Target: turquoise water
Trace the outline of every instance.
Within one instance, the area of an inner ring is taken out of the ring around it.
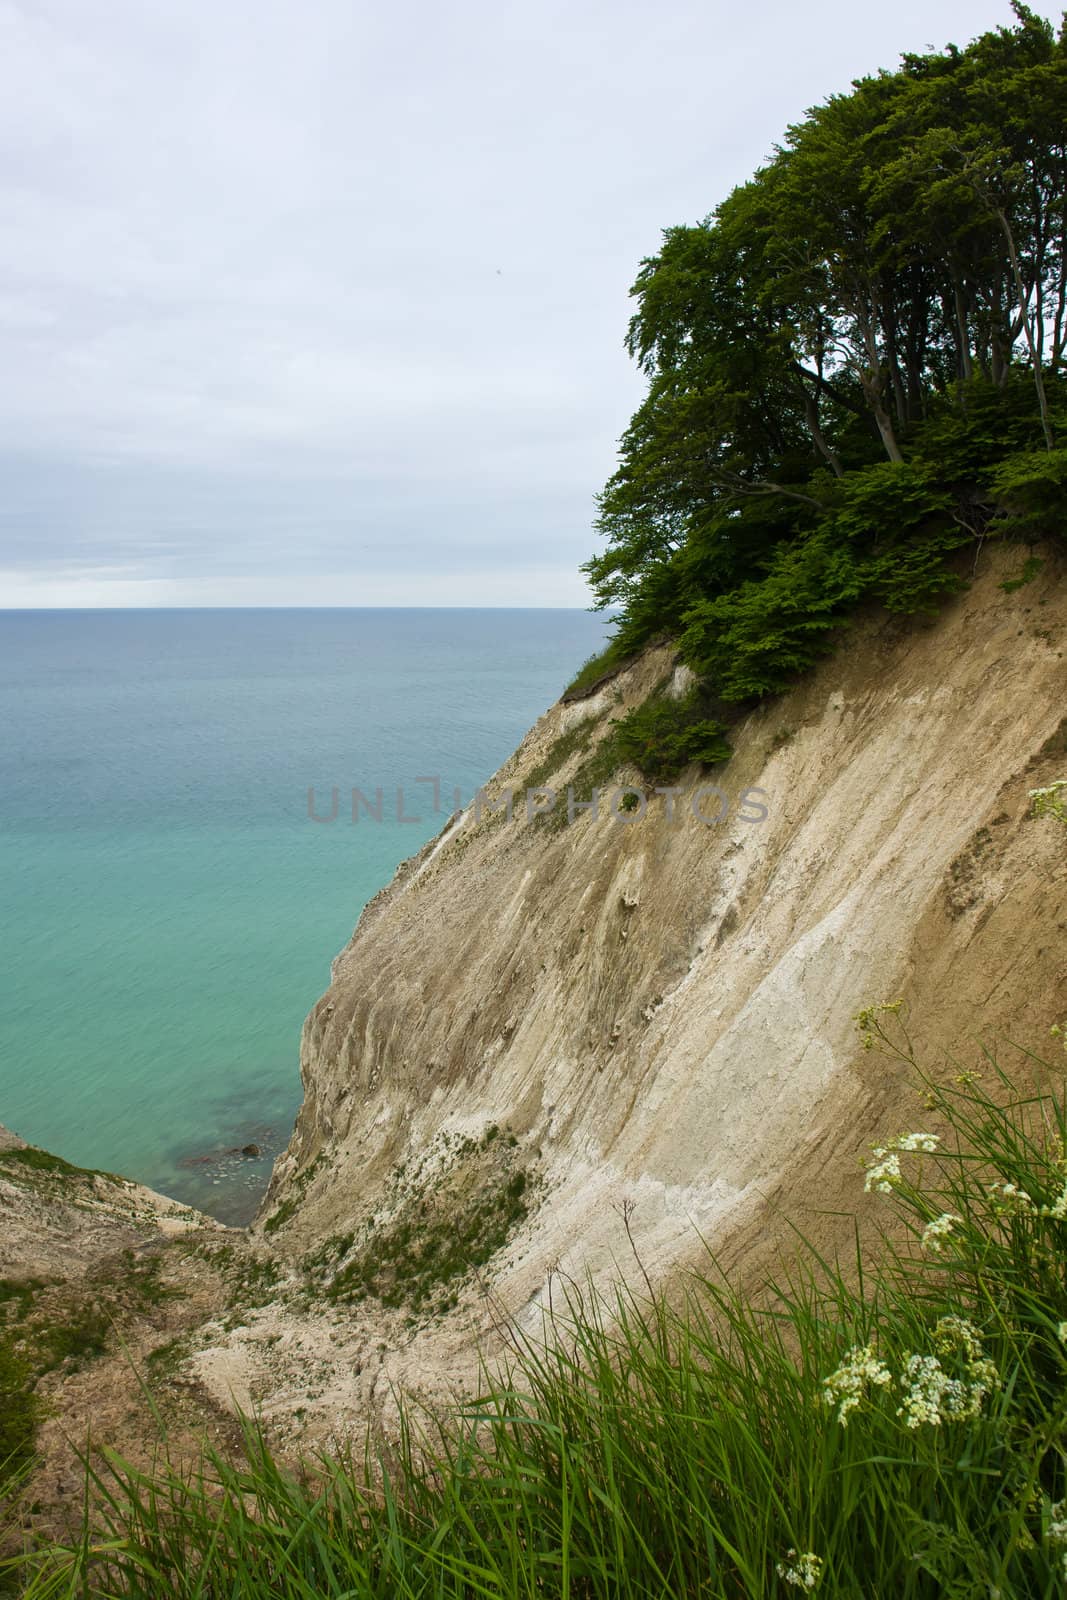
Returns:
[[[328,982],[330,960],[348,939],[363,905],[444,821],[457,785],[464,800],[497,767],[582,660],[603,642],[603,623],[582,611],[292,611],[0,612],[0,1122],[77,1163],[119,1171],[237,1222],[248,1217],[299,1105],[298,1042],[303,1017]],[[383,820],[351,823],[351,789],[384,790]],[[317,824],[307,816],[310,785],[318,815],[330,816],[332,787],[340,790],[337,821]],[[441,812],[417,777],[441,777]],[[397,785],[404,789],[409,824],[397,821]],[[262,1149],[259,1159],[227,1153],[252,1142]]]

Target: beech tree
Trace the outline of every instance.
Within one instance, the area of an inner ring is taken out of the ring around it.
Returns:
[[[664,632],[680,636],[694,666],[737,698],[774,688],[773,639],[793,672],[827,647],[848,608],[872,594],[902,608],[932,604],[956,582],[951,554],[962,542],[1025,527],[1029,535],[1061,528],[1067,400],[1067,18],[1058,31],[1019,2],[1014,21],[959,48],[904,57],[899,67],[858,81],[789,128],[767,164],[697,225],[670,227],[636,278],[627,347],[649,380],[647,394],[621,441],[619,466],[600,497],[598,526],[607,546],[586,564],[599,605],[621,605],[618,647]],[[751,654],[752,673],[724,667],[723,639]],[[735,634],[744,613],[747,645]]]

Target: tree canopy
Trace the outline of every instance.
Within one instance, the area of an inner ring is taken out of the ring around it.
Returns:
[[[607,546],[586,564],[598,606],[619,606],[615,653],[667,633],[721,701],[743,701],[779,689],[832,645],[851,609],[872,598],[900,611],[931,608],[960,582],[960,546],[1003,532],[1038,538],[1063,531],[1067,467],[1067,16],[1058,30],[1018,3],[1013,24],[982,35],[965,48],[904,57],[898,69],[860,80],[789,128],[770,161],[700,224],[667,228],[659,253],[640,265],[627,347],[648,378],[648,392],[621,441],[619,466],[600,497],[598,526]]]

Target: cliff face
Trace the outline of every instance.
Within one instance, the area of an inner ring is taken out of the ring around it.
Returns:
[[[686,773],[677,796],[654,796],[643,811],[564,816],[568,783],[583,797],[593,776],[609,791],[637,774],[606,775],[598,749],[614,718],[662,682],[685,688],[669,650],[653,650],[587,700],[550,708],[488,788],[493,799],[513,789],[516,809],[454,818],[367,908],[303,1034],[304,1107],[250,1238],[231,1233],[123,1181],[73,1169],[0,1133],[0,1277],[17,1282],[5,1327],[37,1358],[39,1394],[61,1404],[40,1435],[47,1465],[37,1498],[60,1507],[78,1476],[68,1441],[93,1432],[148,1460],[162,1413],[177,1451],[235,1439],[234,1410],[255,1408],[277,1447],[303,1450],[355,1440],[408,1389],[438,1401],[468,1384],[574,1284],[669,1284],[710,1245],[728,1267],[757,1279],[776,1249],[795,1250],[794,1223],[826,1247],[847,1241],[856,1213],[882,1202],[863,1195],[860,1162],[871,1143],[924,1121],[908,1072],[863,1047],[853,1019],[868,1004],[903,998],[920,1058],[930,1070],[983,1067],[979,1040],[1011,1039],[1041,1051],[1052,1023],[1067,1021],[1067,835],[1055,820],[1032,818],[1028,791],[1067,775],[1067,586],[1057,557],[1017,593],[1000,587],[1022,561],[1009,550],[987,557],[971,589],[928,625],[871,616],[817,673],[734,729],[735,757],[717,774]],[[561,794],[555,815],[529,821],[522,792],[548,782]],[[92,1358],[66,1354],[57,1328],[92,1335]],[[1005,1044],[1004,1065],[1039,1079],[1042,1071]],[[128,1379],[131,1359],[153,1392],[151,1407]]]
[[[689,795],[706,778],[686,773],[683,798],[653,797],[644,815],[528,822],[520,793],[532,781],[564,789],[593,755],[611,720],[675,670],[667,650],[652,651],[589,700],[548,710],[488,788],[520,794],[516,817],[464,815],[408,864],[366,910],[302,1036],[303,1108],[260,1217],[282,1254],[312,1264],[336,1304],[349,1305],[347,1336],[381,1334],[381,1300],[407,1311],[404,1353],[382,1358],[402,1382],[455,1374],[496,1345],[501,1318],[535,1327],[555,1280],[646,1273],[660,1283],[705,1240],[732,1257],[750,1251],[776,1206],[813,1233],[834,1229],[816,1215],[862,1203],[856,1163],[868,1143],[915,1120],[916,1099],[898,1071],[862,1050],[853,1017],[866,1004],[903,997],[928,1066],[951,1054],[973,1067],[981,1038],[1003,1035],[1038,1048],[1067,1009],[1067,851],[1062,827],[1030,817],[1029,790],[1067,772],[1067,589],[1052,557],[1041,578],[1010,594],[1000,584],[1022,558],[996,551],[963,596],[930,625],[874,617],[856,625],[843,649],[785,698],[750,715],[734,732],[735,757],[715,778],[726,796],[724,821],[710,824],[693,815]],[[484,1265],[460,1290],[441,1263],[450,1241]],[[720,796],[704,795],[706,817],[725,808]]]

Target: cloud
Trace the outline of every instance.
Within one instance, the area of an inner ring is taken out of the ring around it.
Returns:
[[[196,593],[239,604],[273,592],[333,603],[342,592],[404,604],[415,592],[485,603],[582,603],[577,567],[592,549],[593,496],[613,468],[615,443],[641,391],[622,347],[633,275],[666,224],[697,219],[752,168],[805,106],[909,49],[1008,20],[1007,7],[947,0],[872,13],[827,0],[800,9],[777,0],[753,11],[683,0],[656,11],[626,0],[515,7],[464,0],[447,7],[338,0],[227,0],[212,8],[165,0],[0,0],[0,362],[0,604],[190,603]]]

